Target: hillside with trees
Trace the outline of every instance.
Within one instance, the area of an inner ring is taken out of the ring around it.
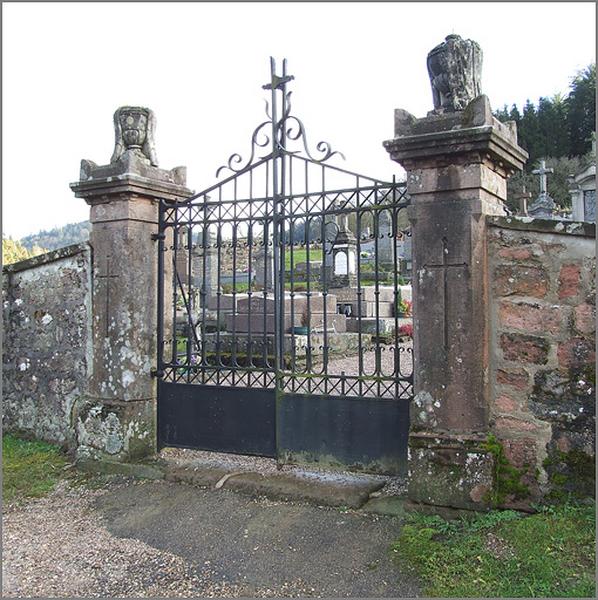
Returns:
[[[595,139],[596,105],[595,101],[596,87],[596,65],[592,64],[576,74],[571,81],[569,93],[566,97],[556,93],[552,98],[539,98],[537,106],[528,99],[521,111],[514,103],[510,109],[506,106],[494,113],[500,121],[516,121],[518,131],[518,142],[530,155],[524,171],[513,176],[508,182],[508,205],[515,210],[519,204],[517,198],[524,186],[527,191],[532,193],[532,202],[539,193],[539,179],[530,172],[537,167],[539,159],[545,158],[547,166],[554,168],[554,173],[548,177],[548,192],[557,203],[564,207],[570,207],[571,201],[568,189],[568,177],[582,169],[595,159],[595,154],[592,150],[592,143]]]
[[[26,249],[30,250],[35,246],[47,249],[52,250],[83,242],[88,240],[91,226],[88,220],[81,222],[68,224],[64,226],[42,231],[22,238],[20,242]]]

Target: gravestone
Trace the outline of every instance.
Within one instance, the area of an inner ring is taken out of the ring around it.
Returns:
[[[261,246],[253,253],[253,263],[252,270],[255,275],[255,283],[258,289],[264,289],[270,291],[274,290],[274,260],[273,251],[271,246],[265,245],[266,246]]]
[[[308,300],[307,295],[285,293],[282,303],[283,321],[283,328],[285,333],[291,333],[292,328],[306,326],[313,330],[322,329],[325,324],[327,329],[340,333],[346,332],[346,317],[336,313],[337,301],[336,295],[330,294],[311,294]],[[245,297],[238,301],[236,311],[226,315],[226,328],[228,332],[260,334],[274,334],[276,330],[275,315],[275,298],[271,294],[264,296],[254,293],[251,298]]]
[[[222,290],[218,285],[218,261],[216,235],[214,231],[208,226],[202,234],[200,245],[201,256],[202,258],[200,275],[201,281],[201,294],[205,301],[208,305],[217,292]],[[203,241],[203,235],[207,236],[204,245]]]
[[[572,201],[572,216],[573,220],[578,221],[596,222],[596,167],[595,162],[576,174],[571,178],[569,191]]]
[[[379,235],[378,248],[378,259],[379,263],[382,268],[387,267],[391,265],[393,269],[395,260],[394,251],[395,239],[393,229],[391,212],[388,210],[383,210],[379,212],[378,223],[378,231]]]
[[[518,216],[528,216],[528,209],[529,201],[531,198],[531,193],[526,190],[526,186],[523,184],[522,190],[516,198],[518,202]]]
[[[539,168],[532,171],[533,174],[539,175],[540,181],[540,191],[538,196],[534,202],[528,207],[528,215],[532,217],[551,219],[555,218],[556,208],[557,210],[556,204],[547,191],[547,174],[554,172],[554,169],[546,167],[545,160],[541,159]]]
[[[357,240],[348,225],[348,217],[346,213],[339,215],[339,229],[335,237],[332,247],[332,254],[334,267],[333,276],[329,284],[331,288],[340,288],[348,286],[354,286],[356,282],[357,260]]]
[[[336,214],[329,214],[324,227],[325,236],[324,234],[323,251],[324,259],[321,268],[320,279],[323,283],[332,281],[334,274],[334,256],[333,252],[334,240],[339,229],[338,222],[338,218]]]

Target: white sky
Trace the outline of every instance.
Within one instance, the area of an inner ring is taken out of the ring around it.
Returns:
[[[571,75],[595,60],[595,3],[364,3],[3,3],[3,233],[18,238],[39,230],[87,219],[90,211],[83,200],[75,199],[67,184],[77,180],[82,157],[103,165],[109,163],[114,143],[112,116],[118,105],[142,105],[153,109],[157,115],[156,147],[161,168],[187,165],[189,186],[198,192],[215,182],[215,170],[235,151],[247,157],[252,130],[263,120],[265,91],[260,88],[269,79],[269,56],[288,59],[294,114],[304,121],[311,146],[324,139],[347,156],[339,165],[385,180],[402,173],[380,144],[393,136],[394,108],[402,107],[420,117],[433,107],[426,67],[426,53],[452,32],[479,42],[484,54],[482,87],[494,108],[567,92]]]

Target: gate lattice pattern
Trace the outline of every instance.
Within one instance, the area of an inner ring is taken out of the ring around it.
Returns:
[[[289,187],[277,216],[267,187],[271,168],[269,157],[183,204],[163,207],[163,233],[171,231],[172,243],[164,247],[174,266],[172,326],[162,344],[164,350],[162,366],[166,381],[268,388],[275,387],[279,371],[281,389],[295,393],[353,396],[410,397],[412,376],[411,343],[401,342],[399,310],[399,273],[394,266],[400,264],[398,244],[405,234],[400,231],[400,214],[407,204],[402,188],[394,183],[388,184],[295,156],[287,156]],[[332,191],[327,190],[326,175],[352,177],[352,186]],[[390,264],[381,261],[381,245],[390,248]],[[242,183],[248,186],[248,198],[238,195]],[[263,184],[261,195],[255,193],[258,182]],[[346,273],[339,273],[346,261]],[[275,263],[274,243],[278,251]],[[314,178],[319,189],[313,190]],[[352,331],[347,333],[347,320]]]

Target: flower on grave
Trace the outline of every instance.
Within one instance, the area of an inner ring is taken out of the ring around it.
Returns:
[[[402,337],[408,337],[412,338],[413,336],[413,326],[410,324],[404,324],[399,327],[399,336]]]
[[[400,303],[399,304],[399,312],[403,314],[409,315],[411,314],[412,306],[412,302],[405,300],[401,299]]]

